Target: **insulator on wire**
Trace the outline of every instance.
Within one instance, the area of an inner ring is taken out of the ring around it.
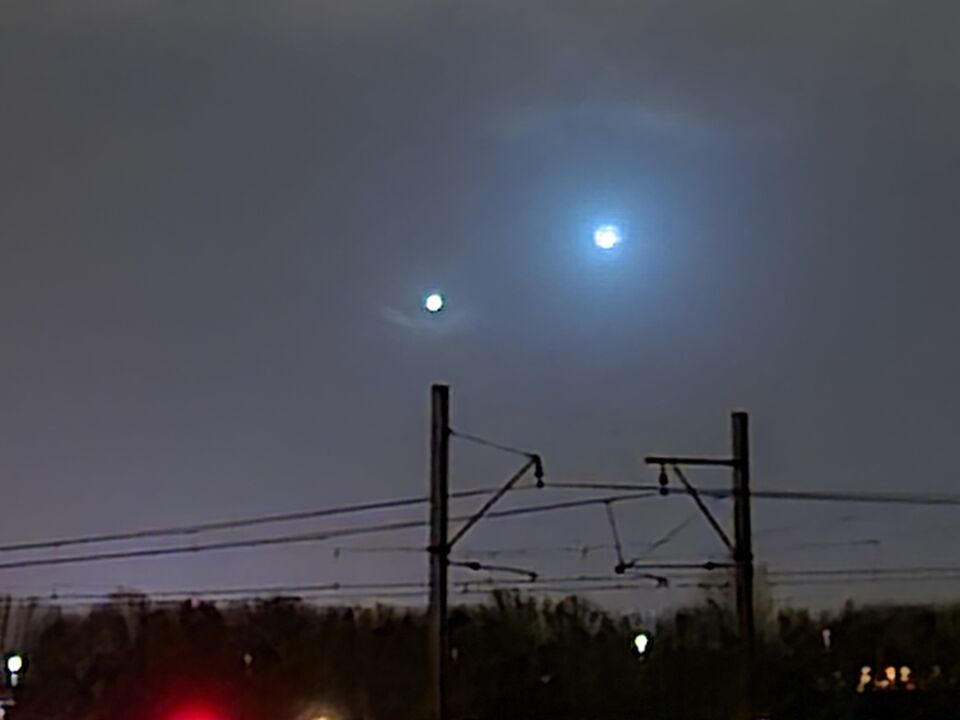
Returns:
[[[658,480],[660,486],[659,493],[664,496],[668,494],[668,490],[669,478],[666,471],[665,466],[661,465],[660,468]]]

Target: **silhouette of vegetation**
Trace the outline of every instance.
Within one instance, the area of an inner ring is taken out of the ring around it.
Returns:
[[[57,609],[35,616],[25,649],[31,662],[11,720],[177,720],[180,708],[218,707],[217,720],[305,720],[322,715],[344,720],[414,719],[425,716],[427,622],[421,612],[382,606],[367,608],[319,608],[292,598],[217,607],[202,603],[163,605],[125,596],[81,616]],[[494,594],[487,604],[454,608],[451,613],[451,707],[455,718],[516,720],[538,718],[590,720],[632,718],[707,720],[730,717],[735,701],[737,654],[735,621],[728,607],[708,596],[701,605],[680,610],[647,630],[653,638],[646,656],[639,658],[631,642],[640,625],[637,618],[612,615],[574,596],[554,603],[514,594]],[[956,704],[960,675],[960,606],[867,608],[848,607],[834,615],[816,615],[800,610],[770,611],[760,639],[756,672],[758,709],[772,718],[946,717]],[[857,692],[863,666],[881,680],[886,667],[896,667],[899,683],[883,690],[874,684]],[[910,688],[899,678],[903,667],[910,668]]]

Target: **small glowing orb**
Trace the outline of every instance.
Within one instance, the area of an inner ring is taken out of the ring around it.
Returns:
[[[22,671],[24,662],[22,656],[15,654],[7,657],[6,667],[9,672],[14,674]]]
[[[650,639],[646,633],[641,632],[636,635],[634,639],[634,645],[637,651],[640,655],[644,655],[648,647]]]
[[[445,299],[442,294],[434,292],[428,295],[424,301],[424,307],[427,312],[434,314],[441,312],[445,306]]]
[[[594,235],[594,242],[597,247],[603,250],[611,250],[621,243],[622,239],[622,234],[619,228],[614,225],[602,225],[595,230]]]

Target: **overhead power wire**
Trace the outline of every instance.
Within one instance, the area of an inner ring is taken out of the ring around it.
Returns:
[[[691,524],[695,517],[691,515],[670,529],[659,538],[647,546],[645,555],[668,545],[684,530]]]
[[[415,591],[420,595],[429,589],[428,583],[421,581],[400,581],[379,582],[296,584],[219,588],[186,588],[148,592],[129,591],[59,592],[19,598],[21,603],[64,600],[90,600],[126,602],[178,599],[226,598],[249,599],[280,598],[288,596],[305,597],[326,594],[350,594],[357,596],[377,597],[395,591]],[[488,578],[469,581],[457,581],[451,584],[461,592],[477,592],[488,593],[499,590],[544,592],[561,588],[571,591],[594,586],[616,584],[643,589],[656,589],[664,586],[657,583],[652,585],[647,581],[656,579],[644,575],[621,577],[612,577],[600,575],[582,575],[540,578],[519,584]],[[699,587],[705,584],[682,581],[671,587]]]
[[[263,525],[286,523],[374,511],[397,509],[428,503],[430,497],[410,497],[286,513],[281,513],[185,525],[15,543],[0,545],[0,553],[8,553],[157,538],[190,536],[210,532],[240,529]],[[950,495],[895,493],[848,493],[786,490],[782,491],[753,490],[752,496],[759,499],[919,505],[934,506],[960,506],[960,496]],[[657,492],[662,488],[654,484],[617,483],[553,482],[549,487],[558,489]],[[483,488],[450,493],[453,500],[489,494],[498,488]],[[733,495],[730,489],[699,489],[700,495],[725,500]],[[514,448],[510,448],[529,458],[533,454]],[[667,488],[667,493],[678,494],[680,489]],[[456,433],[473,441],[483,439]]]
[[[847,577],[859,575],[907,575],[914,577],[927,574],[960,573],[960,566],[912,566],[879,568],[871,567],[823,568],[806,568],[786,570],[771,570],[766,573],[770,578],[792,576],[840,576]]]
[[[11,561],[0,563],[0,571],[36,567],[81,564],[105,561],[150,558],[190,554],[236,549],[318,542],[337,538],[358,536],[426,527],[429,523],[424,520],[411,520],[307,533],[213,542],[196,545],[182,545],[160,548],[143,548],[59,557],[44,557]],[[652,492],[627,494],[611,497],[592,498],[488,512],[487,518],[503,518],[586,507],[612,502],[623,502],[651,498]],[[450,519],[456,522],[469,520],[472,516],[461,516]]]
[[[482,563],[478,561],[469,560],[465,561],[451,560],[448,564],[454,567],[464,568],[476,572],[497,572],[523,576],[532,582],[537,582],[539,574],[531,570],[509,566]]]
[[[959,507],[960,503],[960,496],[944,494],[922,493],[877,493],[787,490],[751,490],[751,497],[755,499],[818,502],[829,502]],[[664,491],[668,494],[679,494],[687,492],[678,488],[661,488],[658,484],[646,483],[553,482],[552,482],[549,487],[556,489],[624,491]],[[719,499],[727,499],[733,496],[733,489],[715,488],[698,489],[699,495]]]
[[[836,540],[801,543],[779,547],[774,547],[770,552],[777,555],[790,554],[796,554],[806,550],[810,550],[834,547],[863,547],[867,546],[876,548],[883,544],[883,541],[878,538],[862,538],[864,539],[840,540]]]
[[[316,542],[340,537],[401,530],[423,527],[426,522],[419,520],[414,521],[405,521],[319,532],[214,542],[195,545],[182,545],[160,548],[143,548],[58,557],[46,557],[12,561],[0,563],[0,570],[89,563],[102,561],[160,557],[234,549]]]
[[[478,436],[456,430],[451,428],[449,432],[452,437],[456,437],[468,442],[481,446],[528,458],[540,457],[535,453]]]
[[[206,522],[197,524],[100,534],[48,540],[20,542],[0,546],[0,553],[6,553],[70,547],[86,545],[135,540],[187,536],[209,532],[239,529],[263,525],[285,523],[368,512],[398,509],[429,503],[429,497],[409,497],[396,499],[330,507],[296,512],[264,515],[237,519]],[[452,499],[470,498],[488,494],[498,488],[481,488],[450,493]]]
[[[427,593],[428,585],[424,581],[398,581],[346,583],[299,584],[222,588],[181,589],[143,593],[134,591],[68,592],[14,599],[20,604],[41,603],[54,604],[61,601],[91,600],[100,602],[123,601],[189,600],[206,598],[252,600],[288,597],[300,599],[328,597],[347,598],[419,597]],[[496,590],[540,593],[555,592],[590,592],[635,589],[651,590],[663,586],[658,583],[652,586],[644,581],[657,579],[646,575],[631,576],[579,575],[540,578],[520,584],[505,583],[492,578],[452,582],[460,594],[488,594]],[[856,578],[844,577],[791,577],[781,580],[769,580],[771,586],[811,586],[849,583],[898,582],[908,578],[922,582],[960,581],[960,566],[921,568],[894,568],[880,569],[881,575],[875,580],[871,577]],[[723,589],[729,587],[729,583],[704,582],[687,579],[669,584],[671,588]],[[685,570],[705,569],[703,565],[674,563],[655,566],[660,569]],[[835,570],[827,568],[827,572],[872,573],[872,569],[847,568]],[[821,570],[783,571],[784,575],[825,571]],[[938,574],[917,577],[916,572],[934,571]]]
[[[0,553],[9,553],[148,539],[189,536],[210,532],[222,531],[332,517],[365,512],[397,509],[428,503],[430,497],[411,497],[286,513],[281,513],[185,525],[15,543],[0,545]],[[760,499],[898,504],[940,506],[960,506],[960,496],[946,495],[895,493],[850,493],[799,491],[773,491],[753,490],[753,497]],[[557,489],[659,492],[661,488],[654,484],[573,482],[552,482],[549,487]],[[489,494],[497,489],[492,487],[451,493],[451,499],[469,498]],[[732,497],[732,490],[711,488],[698,490],[701,495],[719,499]],[[666,488],[669,494],[678,494],[680,489]],[[530,457],[524,450],[518,453]]]
[[[687,493],[693,500],[697,507],[706,519],[723,543],[731,553],[735,552],[733,544],[724,530],[713,514],[701,498],[699,490],[692,485],[687,479],[680,467],[672,464],[671,468]]]
[[[617,567],[621,575],[626,565],[622,548],[623,548],[615,516],[612,505],[607,502],[604,507],[614,543],[614,545],[617,561]]]
[[[537,464],[536,458],[531,457],[508,479],[506,483],[495,491],[476,512],[472,514],[454,534],[447,543],[448,549],[453,547],[473,527],[481,520],[504,495],[511,491],[527,472]]]
[[[455,594],[461,596],[490,596],[493,592],[576,595],[583,593],[596,593],[636,591],[654,592],[663,591],[655,585],[621,579],[617,582],[532,588],[526,583],[516,585],[506,584],[493,587],[462,587]],[[362,592],[350,591],[333,593],[320,591],[282,595],[243,598],[213,595],[204,596],[208,602],[223,602],[266,601],[276,599],[303,600],[329,600],[340,602],[347,600],[365,600],[372,601],[407,598],[425,598],[430,590],[426,587],[408,590],[404,589]],[[132,601],[139,598],[128,598],[105,595],[101,596],[82,594],[78,597],[66,593],[58,596],[25,598],[15,601],[19,606],[40,605],[54,607],[93,607],[114,602]],[[196,594],[168,595],[158,602],[146,597],[146,602],[156,605],[171,605],[202,598]],[[684,583],[670,586],[676,588],[703,588],[703,583]]]
[[[553,554],[568,554],[585,556],[598,551],[614,549],[614,545],[607,543],[596,543],[598,544],[567,545],[532,547],[470,549],[470,554],[477,557],[491,558]],[[403,546],[390,546],[338,547],[333,550],[335,557],[350,554],[392,554],[423,553],[424,547],[419,545],[411,545]],[[624,547],[640,547],[650,549],[650,544],[629,543]]]
[[[911,583],[960,582],[960,573],[946,573],[942,574],[918,576],[914,575],[882,575],[875,577],[866,576],[853,578],[845,577],[795,578],[773,581],[769,583],[772,587],[825,586],[834,585],[903,583],[907,580]]]

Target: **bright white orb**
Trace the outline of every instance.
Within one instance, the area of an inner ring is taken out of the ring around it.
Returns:
[[[603,250],[611,250],[617,246],[622,240],[622,235],[620,229],[614,225],[602,225],[595,230],[594,235],[594,241],[596,246]]]
[[[8,657],[7,660],[6,665],[8,672],[15,674],[20,672],[23,668],[23,658],[19,655],[15,654]]]
[[[427,312],[434,314],[438,313],[444,309],[445,304],[445,300],[442,294],[438,293],[431,293],[424,299],[424,307]]]
[[[645,633],[640,632],[634,637],[634,645],[639,655],[644,655],[649,645],[649,636]]]

